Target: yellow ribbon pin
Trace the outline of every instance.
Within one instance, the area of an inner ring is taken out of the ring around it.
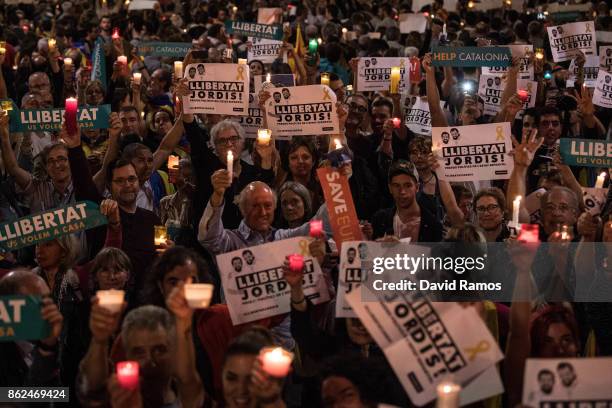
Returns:
[[[465,351],[468,355],[468,357],[469,361],[473,361],[479,353],[483,353],[489,351],[490,347],[489,341],[483,340],[476,345],[476,347],[472,347],[465,349]]]
[[[496,141],[504,141],[505,139],[504,140],[503,130],[502,126],[497,126],[496,128],[497,138],[496,136]]]
[[[300,254],[303,256],[310,256],[309,245],[309,241],[307,240],[300,240],[299,243],[300,250]]]
[[[587,23],[585,24],[586,32],[586,33],[590,33],[591,32],[591,28],[589,24]]]
[[[244,71],[244,66],[242,65],[238,65],[237,70],[237,75],[236,80],[244,80],[244,75],[243,77]]]
[[[323,100],[331,100],[331,96],[329,94],[329,88],[326,87],[322,89],[324,94],[323,96]]]

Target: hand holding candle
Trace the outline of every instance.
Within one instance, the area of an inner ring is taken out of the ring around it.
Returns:
[[[301,255],[297,254],[293,254],[289,256],[289,269],[293,272],[297,273],[302,271],[304,267],[304,257]]]
[[[140,85],[141,81],[141,78],[142,74],[138,72],[137,72],[133,74],[133,81],[135,85]]]
[[[63,59],[64,67],[66,69],[70,69],[72,65],[72,59],[68,57],[67,57]]]
[[[338,150],[339,150],[343,148],[343,146],[339,139],[337,138],[334,139],[335,149]]]
[[[190,283],[185,285],[185,297],[190,307],[196,309],[202,308],[206,308],[209,306],[212,296],[214,288],[214,285],[210,284],[200,283]]]
[[[118,27],[114,27],[112,33],[112,40],[116,40],[120,39],[119,29]]]
[[[321,85],[324,85],[329,86],[330,82],[330,77],[329,73],[321,73],[320,80]]]
[[[160,246],[166,244],[167,236],[167,228],[164,226],[155,225],[157,226],[154,226],[154,242],[155,246]]]
[[[117,57],[117,62],[121,63],[119,64],[127,65],[127,57],[125,55],[121,55]]]
[[[174,64],[174,72],[175,80],[181,79],[183,76],[183,62],[181,61],[175,61]]]
[[[597,177],[595,188],[603,188],[607,173],[603,172]]]
[[[455,408],[459,406],[459,399],[461,388],[461,386],[450,381],[445,381],[437,385],[436,389],[437,393],[437,397],[436,408]]]
[[[395,129],[399,129],[401,124],[401,119],[397,117],[393,117],[395,118],[392,118],[393,126]]]
[[[271,137],[271,133],[272,133],[270,129],[260,129],[258,130],[257,139],[257,143],[262,146],[268,146],[270,143]]]
[[[529,95],[528,91],[523,89],[519,89],[517,92],[519,98],[524,104],[529,99]]]
[[[323,234],[323,221],[321,220],[311,220],[309,224],[309,235],[314,238],[321,238]]]
[[[116,313],[120,311],[124,301],[125,293],[123,290],[99,290],[95,293],[98,299],[98,304],[106,309],[112,313]]]
[[[49,51],[50,53],[54,51],[55,51],[56,47],[56,40],[54,38],[50,38],[48,41],[48,45]]]
[[[134,390],[138,388],[139,382],[139,363],[136,361],[125,361],[117,363],[116,369],[117,379],[121,387],[130,390]]]
[[[259,357],[262,365],[262,369],[269,375],[274,377],[281,378],[286,377],[289,372],[293,358],[293,354],[280,347],[272,348],[268,347],[261,350]]]
[[[78,103],[76,98],[66,98],[65,105],[65,119],[66,129],[69,134],[73,135],[77,133],[77,107]]]
[[[230,149],[227,153],[227,159],[226,157],[227,165],[227,171],[229,174],[229,176],[230,184],[233,178],[233,168],[234,156],[232,151]]]

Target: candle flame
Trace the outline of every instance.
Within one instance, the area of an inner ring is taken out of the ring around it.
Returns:
[[[342,149],[342,144],[339,139],[334,139],[334,141],[336,149]]]
[[[266,82],[271,82],[271,74],[269,73],[267,74],[266,75]]]
[[[599,176],[600,177],[604,179],[606,178],[607,174],[606,172],[601,172]]]

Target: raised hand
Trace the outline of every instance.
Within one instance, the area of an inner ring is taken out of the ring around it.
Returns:
[[[117,202],[111,199],[106,199],[101,202],[100,207],[100,212],[108,218],[109,224],[113,225],[117,225],[120,221],[120,214],[118,204]]]
[[[432,57],[431,53],[426,53],[422,59],[421,64],[427,75],[428,74],[434,73],[434,68],[432,65]]]
[[[211,177],[211,181],[213,188],[214,192],[223,196],[226,189],[230,187],[232,181],[228,172],[226,169],[222,169],[215,171]]]
[[[513,135],[512,137],[512,141],[514,148],[513,154],[515,166],[521,166],[528,167],[532,162],[536,152],[540,147],[544,140],[542,137],[537,137],[537,129],[533,129],[528,136],[523,138],[520,144]]]
[[[189,278],[187,282],[181,280],[172,290],[166,299],[166,305],[168,309],[173,313],[177,320],[190,324],[193,314],[193,310],[189,305],[185,296],[185,283],[191,283],[191,278]]]
[[[304,271],[303,269],[299,271],[294,271],[289,268],[289,258],[287,255],[282,266],[284,279],[286,280],[290,287],[294,288],[295,287],[302,287],[302,282],[304,275]]]

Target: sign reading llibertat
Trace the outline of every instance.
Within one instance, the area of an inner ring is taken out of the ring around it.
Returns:
[[[574,58],[581,52],[587,55],[597,55],[595,32],[595,28],[593,20],[586,22],[580,22],[570,23],[558,26],[547,27],[549,40],[554,62],[561,62],[570,60]]]

